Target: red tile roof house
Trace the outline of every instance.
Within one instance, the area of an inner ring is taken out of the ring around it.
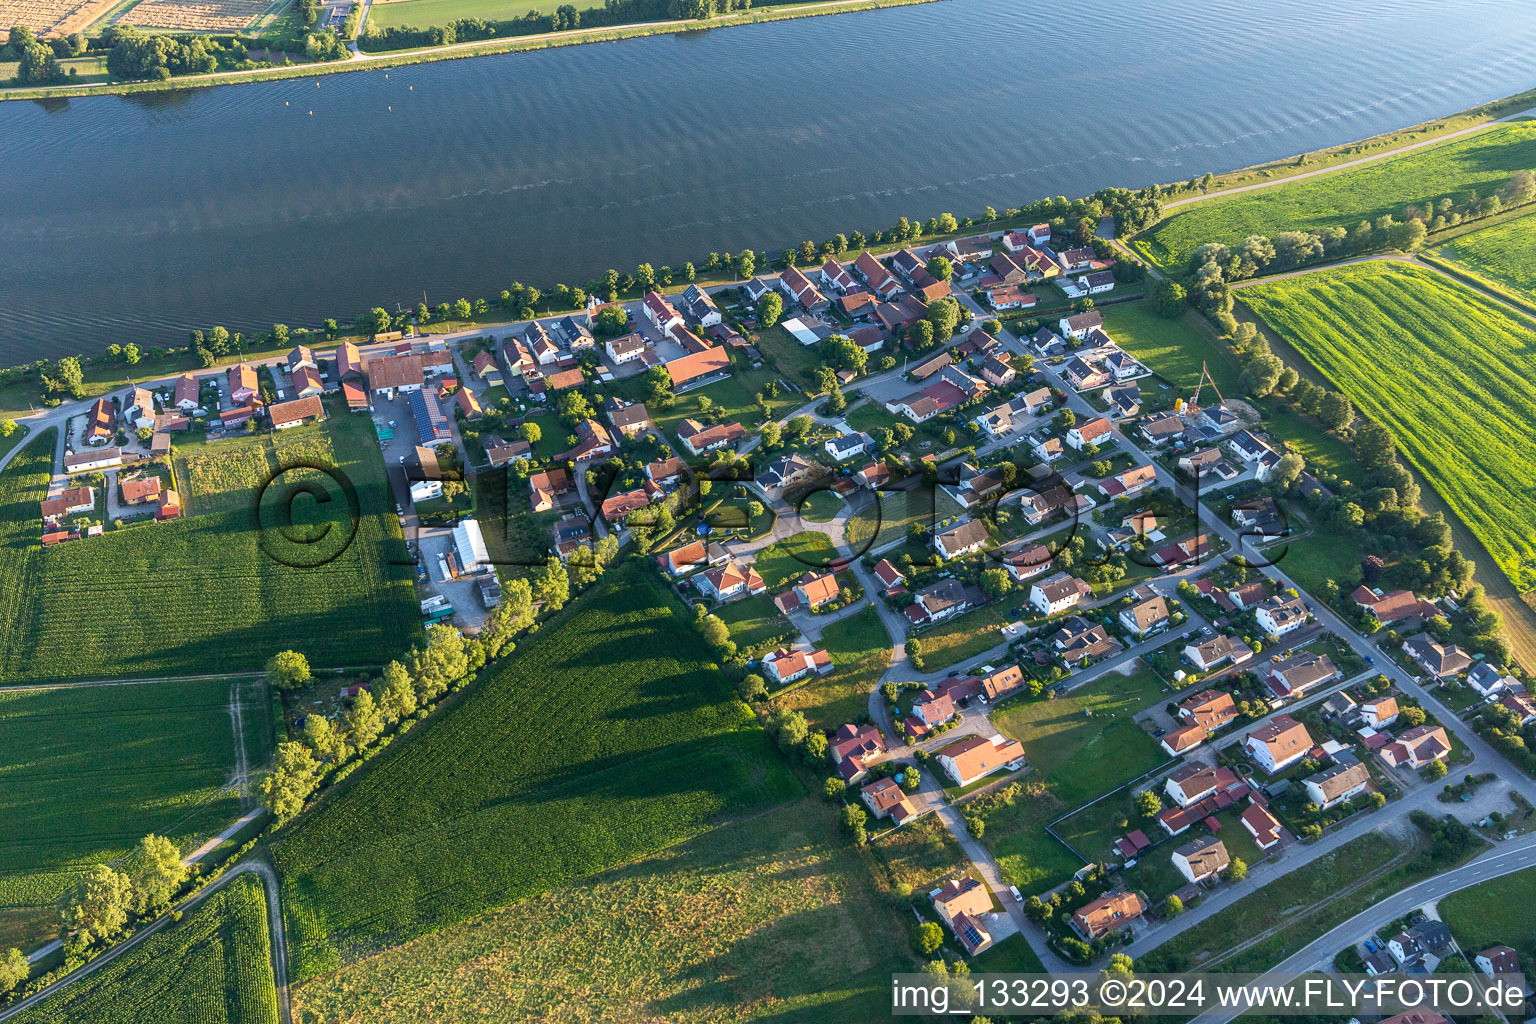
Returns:
[[[1305,726],[1287,714],[1280,714],[1244,735],[1243,746],[1253,760],[1268,774],[1273,775],[1298,762],[1306,756],[1314,744]]]
[[[905,576],[887,559],[883,559],[874,567],[873,574],[882,587],[882,594],[886,596],[894,595],[905,591]]]
[[[850,781],[864,771],[875,756],[886,751],[887,747],[883,736],[878,728],[870,724],[844,724],[834,734],[829,749],[831,757],[845,781]]]
[[[119,485],[122,502],[127,505],[141,505],[152,501],[158,503],[162,490],[162,481],[157,475],[144,478],[120,481]]]
[[[1067,431],[1065,438],[1066,443],[1074,449],[1079,450],[1090,444],[1098,444],[1113,433],[1113,427],[1109,420],[1103,417],[1096,418],[1077,424]]]
[[[1281,841],[1283,828],[1278,820],[1261,804],[1253,802],[1240,814],[1240,821],[1261,850],[1268,851]]]
[[[772,681],[780,685],[786,685],[809,675],[813,672],[819,675],[832,671],[834,666],[827,651],[820,649],[809,652],[781,649],[763,657],[761,664],[764,674]]]
[[[837,599],[840,593],[839,585],[833,573],[818,574],[808,571],[793,587],[775,598],[775,604],[784,615],[800,610],[813,611]]]
[[[861,799],[876,818],[889,818],[897,825],[903,824],[915,816],[916,810],[907,799],[907,795],[895,778],[886,777],[872,782],[862,787],[860,791]]]
[[[599,511],[603,519],[610,524],[618,524],[631,514],[649,506],[664,495],[662,491],[649,481],[645,481],[645,486],[607,498],[601,504]]]
[[[993,739],[972,735],[934,751],[933,756],[955,784],[963,786],[1002,769],[1025,756],[1021,743],[999,735]]]
[[[753,566],[742,568],[734,562],[729,562],[724,565],[694,577],[695,584],[702,593],[718,600],[722,600],[742,594],[762,594],[766,589],[766,585]]]
[[[1384,746],[1380,752],[1382,759],[1394,767],[1404,765],[1414,770],[1435,761],[1442,761],[1450,754],[1450,742],[1444,728],[1437,725],[1424,725],[1402,732],[1395,741]]]
[[[955,716],[954,702],[948,693],[942,693],[926,688],[918,695],[913,705],[914,716],[929,730],[948,721]]]
[[[1230,789],[1240,780],[1230,768],[1216,767],[1197,760],[1188,763],[1171,773],[1164,785],[1164,792],[1178,807],[1185,808],[1197,803],[1220,790]]]
[[[1116,891],[1105,895],[1086,904],[1073,913],[1070,920],[1071,927],[1085,941],[1096,942],[1109,935],[1129,927],[1145,913],[1147,905],[1138,893]]]
[[[312,422],[317,422],[325,418],[324,407],[319,396],[311,396],[275,404],[270,407],[269,414],[274,430],[286,429]]]
[[[178,377],[175,384],[173,399],[173,404],[177,409],[189,413],[199,405],[200,391],[200,385],[194,374],[187,372]]]
[[[944,922],[950,927],[969,955],[976,955],[993,945],[993,939],[982,923],[981,916],[993,912],[992,898],[985,885],[973,878],[962,877],[948,880],[930,894],[935,910]]]
[[[1477,953],[1474,959],[1475,966],[1485,974],[1492,976],[1503,974],[1517,974],[1521,972],[1521,965],[1516,951],[1510,947],[1501,945],[1487,948]]]
[[[1415,618],[1426,619],[1439,614],[1439,609],[1433,602],[1421,601],[1407,589],[1384,592],[1361,585],[1351,595],[1351,599],[1361,608],[1371,611],[1383,625]]]

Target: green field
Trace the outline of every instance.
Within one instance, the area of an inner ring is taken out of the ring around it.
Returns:
[[[1509,580],[1523,592],[1536,588],[1536,495],[1528,485],[1536,470],[1536,446],[1528,427],[1536,418],[1536,401],[1527,382],[1536,378],[1536,333],[1531,324],[1428,269],[1373,261],[1243,289],[1242,299],[1370,417],[1388,427],[1407,456],[1486,548]]]
[[[1533,896],[1536,892],[1536,868],[1526,870],[1484,882],[1443,899],[1439,907],[1441,919],[1448,923],[1460,945],[1471,956],[1492,945],[1507,945],[1517,950],[1527,965],[1536,959],[1536,919],[1530,911]]]
[[[1174,385],[1181,397],[1188,397],[1200,379],[1202,363],[1206,366],[1222,392],[1236,395],[1239,391],[1240,372],[1230,349],[1201,331],[1199,315],[1190,310],[1174,320],[1156,315],[1147,301],[1103,306],[1104,329],[1122,348]],[[1140,385],[1145,401],[1159,390],[1155,380],[1141,380]]]
[[[47,485],[54,434],[50,431],[27,443],[0,476],[0,677],[8,683],[187,674],[259,668],[271,654],[288,647],[303,651],[316,666],[377,663],[399,654],[420,633],[410,571],[378,450],[366,417],[342,416],[318,426],[295,428],[278,449],[297,448],[351,481],[356,504],[335,481],[311,470],[287,472],[265,491],[259,506],[250,484],[262,453],[233,441],[227,470],[193,474],[190,515],[178,521],[135,525],[42,551],[39,545],[41,500]],[[324,501],[296,490],[313,484]],[[192,446],[188,452],[214,454],[214,447]],[[215,511],[195,515],[199,499]]]
[[[772,595],[765,593],[735,601],[720,607],[715,613],[730,629],[731,637],[742,650],[752,648],[793,631],[793,627],[774,603]]]
[[[694,839],[517,905],[447,928],[305,984],[294,993],[296,1020],[414,1023],[425,1020],[503,1022],[537,1020],[588,1024],[611,1021],[665,1021],[681,1024],[769,1020],[784,1024],[874,1020],[885,1014],[889,971],[913,969],[905,936],[911,918],[875,893],[865,856],[840,836],[832,807],[818,799],[798,801],[759,817],[714,829]]]
[[[830,653],[835,669],[825,677],[816,678],[774,700],[776,704],[800,711],[814,729],[833,729],[866,713],[868,696],[891,663],[892,642],[874,607],[867,606],[858,612],[825,626],[818,644]]]
[[[1513,293],[1516,298],[1529,302],[1536,297],[1536,216],[1528,215],[1492,227],[1464,235],[1435,250],[1436,255],[1456,265],[1456,269],[1498,291]]]
[[[908,536],[913,525],[919,525],[926,529],[945,519],[957,516],[963,511],[958,503],[940,488],[919,485],[913,488],[880,492],[877,501],[862,507],[857,513],[850,515],[845,524],[845,537],[856,554],[863,555]]]
[[[369,27],[383,28],[408,26],[419,27],[443,26],[460,19],[477,18],[489,21],[508,20],[522,18],[530,11],[545,14],[553,12],[559,4],[554,0],[392,0],[392,2],[376,3],[371,7],[367,23]],[[453,325],[434,325],[433,330],[444,329]]]
[[[224,789],[236,767],[229,680],[42,690],[0,690],[0,821],[0,905],[52,905],[88,865],[120,858],[148,832],[168,835],[190,849],[193,839],[220,830],[242,811],[239,795]],[[265,690],[261,684],[241,683],[247,763],[256,768],[265,760]]]
[[[1134,715],[1167,699],[1169,693],[1151,670],[1143,669],[1128,677],[1112,672],[1058,699],[1021,702],[1009,705],[991,718],[999,730],[1023,744],[1027,758],[1065,806],[1072,807],[1101,795],[1156,767],[1167,759],[1156,741],[1132,720]]]
[[[12,1019],[18,1024],[277,1024],[278,1014],[266,905],[261,883],[252,875],[236,878],[177,923],[166,927],[132,950]]]
[[[834,546],[826,535],[817,531],[806,530],[779,540],[758,552],[754,564],[769,589],[775,589],[810,572],[825,573],[837,557]]]
[[[820,523],[830,522],[845,510],[844,501],[834,492],[827,489],[810,493],[797,510],[801,518],[811,522]]]
[[[273,849],[282,876],[294,977],[301,979],[700,834],[723,815],[784,800],[799,790],[746,707],[734,699],[695,632],[677,627],[682,611],[638,561],[609,571],[601,584],[474,683],[461,701],[430,719],[409,741],[395,745],[334,793],[325,807],[288,828]]]
[[[1401,221],[1404,207],[1449,196],[1460,205],[1473,190],[1482,196],[1498,193],[1512,172],[1536,166],[1536,121],[1507,123],[1461,139],[1337,173],[1194,204],[1178,210],[1134,241],[1137,250],[1164,267],[1182,269],[1195,249],[1207,242],[1237,243],[1250,234],[1272,235],[1285,230],[1313,231],[1332,226],[1352,228],[1360,221],[1390,214]]]

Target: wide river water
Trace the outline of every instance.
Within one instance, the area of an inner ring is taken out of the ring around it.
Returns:
[[[767,249],[950,210],[962,215],[1044,196],[1181,179],[1315,149],[1431,118],[1536,86],[1536,3],[1522,0],[1099,0],[1086,4],[993,0],[950,0],[921,6],[306,79],[146,96],[0,105],[0,364],[100,349],[111,342],[182,343],[189,326],[310,325],[373,305],[494,294],[512,281],[581,283],[604,269],[698,260],[710,250]]]

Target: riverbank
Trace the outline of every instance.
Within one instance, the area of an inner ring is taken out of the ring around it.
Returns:
[[[247,71],[219,72],[152,81],[0,88],[0,100],[30,100],[168,92],[391,68],[443,60],[548,49],[653,36],[693,33],[723,28],[932,3],[938,0],[822,0],[814,3],[758,9],[710,18],[641,23],[596,29],[580,29],[529,36],[508,37],[419,49],[388,52],[354,52],[349,59],[325,63],[290,65]]]

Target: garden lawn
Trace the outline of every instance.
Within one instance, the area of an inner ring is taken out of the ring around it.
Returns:
[[[1238,243],[1250,234],[1271,235],[1288,230],[1313,231],[1333,225],[1348,228],[1388,213],[1401,221],[1405,206],[1450,196],[1459,206],[1474,191],[1484,196],[1500,191],[1513,171],[1536,167],[1536,122],[1523,121],[1499,125],[1460,139],[1341,172],[1195,204],[1180,209],[1133,241],[1135,248],[1165,268],[1183,269],[1196,247],[1208,242]]]
[[[1112,673],[1054,700],[1034,699],[1005,705],[991,717],[998,730],[1022,743],[1027,758],[1065,807],[1073,807],[1102,795],[1163,763],[1166,759],[1158,743],[1133,720],[1134,715],[1166,699],[1168,694],[1160,679],[1144,667],[1130,677]]]
[[[831,540],[824,534],[817,531],[803,531],[777,541],[758,552],[754,565],[768,587],[775,589],[809,572],[824,573],[838,557]]]
[[[905,937],[913,922],[877,891],[864,856],[841,836],[833,807],[818,798],[801,800],[758,817],[723,826],[678,845],[549,893],[453,926],[303,984],[294,991],[295,1020],[365,1019],[378,1024],[413,1024],[425,1020],[469,1020],[498,1024],[537,1019],[573,1023],[654,1020],[693,1024],[769,1019],[784,1024],[874,1020],[888,1013],[889,973],[916,968]]]
[[[818,644],[829,652],[835,670],[824,677],[812,677],[802,685],[774,699],[776,705],[801,711],[812,729],[834,729],[867,713],[869,694],[891,663],[892,642],[873,606],[867,606],[856,613],[825,626]]]
[[[1208,366],[1210,373],[1224,393],[1238,394],[1240,371],[1229,348],[1200,329],[1199,314],[1189,310],[1173,320],[1159,316],[1145,299],[1135,302],[1106,305],[1100,311],[1104,319],[1104,329],[1118,345],[1177,388],[1192,391],[1200,379],[1202,363]],[[1145,379],[1139,382],[1145,397],[1157,390],[1157,381]]]
[[[1536,296],[1536,215],[1528,215],[1464,235],[1435,250],[1435,255],[1455,265],[1455,269],[1498,291],[1513,293],[1514,297],[1528,303]]]
[[[940,521],[958,515],[964,510],[942,488],[920,485],[907,489],[878,492],[877,499],[848,517],[845,528],[845,537],[857,555],[862,555],[908,536],[914,524],[930,530]]]
[[[1536,918],[1531,912],[1532,893],[1536,891],[1536,868],[1526,870],[1486,881],[1445,898],[1439,904],[1440,917],[1448,924],[1461,947],[1472,957],[1478,951],[1494,945],[1508,945],[1517,950],[1527,965],[1536,959]]]
[[[915,635],[922,645],[922,659],[925,672],[932,672],[969,661],[1007,642],[998,630],[1009,621],[1001,610],[1006,605],[988,605],[965,613],[940,625]],[[1022,595],[1027,599],[1027,591]]]
[[[723,816],[771,805],[801,791],[747,708],[735,699],[697,634],[678,625],[685,611],[638,560],[614,568],[586,595],[471,684],[463,696],[340,785],[320,810],[290,824],[273,850],[284,887],[284,905],[294,976],[302,980],[424,934],[698,836]]]
[[[781,325],[777,325],[752,334],[750,340],[782,373],[791,378],[796,385],[805,389],[812,394],[819,393],[815,377],[815,370],[823,364],[819,345],[802,345]]]
[[[1005,881],[1018,887],[1025,896],[1042,893],[1069,880],[1085,863],[1046,831],[1047,824],[1061,814],[1063,807],[1047,786],[1043,792],[1020,794],[1011,805],[1000,805],[988,813],[982,841],[997,860],[1000,872]]]
[[[1528,485],[1536,474],[1536,442],[1528,428],[1536,418],[1536,398],[1528,384],[1536,375],[1536,332],[1531,323],[1424,268],[1376,262],[1348,266],[1244,289],[1242,299],[1369,416],[1389,428],[1400,447],[1522,592],[1536,589],[1536,494]]]
[[[0,822],[0,905],[51,906],[91,864],[116,860],[149,832],[167,835],[188,850],[196,839],[218,831],[241,812],[241,801],[225,787],[237,762],[230,708],[232,694],[238,693],[247,727],[266,720],[265,688],[261,683],[203,680],[85,688],[0,690]],[[265,761],[265,725],[245,737],[247,762],[256,767]]]
[[[817,523],[826,523],[836,518],[845,508],[844,502],[835,492],[828,490],[818,490],[809,494],[799,506],[797,510],[802,519]]]
[[[149,937],[142,944],[12,1019],[20,1024],[276,1024],[278,1016],[266,902],[258,877],[248,874],[234,879],[175,924]]]
[[[715,613],[730,629],[731,637],[741,649],[749,649],[768,642],[793,631],[793,627],[774,604],[772,595],[764,593],[729,603],[717,609]]]
[[[404,652],[421,628],[409,563],[378,450],[366,417],[342,417],[292,440],[312,455],[328,444],[333,456],[317,460],[351,481],[355,500],[333,480],[309,469],[285,474],[264,492],[259,510],[249,488],[238,502],[227,500],[228,489],[246,485],[251,466],[245,464],[203,494],[217,496],[217,510],[165,523],[145,523],[108,531],[102,536],[40,549],[40,501],[47,490],[54,436],[51,430],[25,444],[0,476],[0,677],[8,683],[258,670],[272,654],[287,647],[304,652],[317,667],[383,662]],[[325,497],[323,502],[297,489],[312,485]]]

